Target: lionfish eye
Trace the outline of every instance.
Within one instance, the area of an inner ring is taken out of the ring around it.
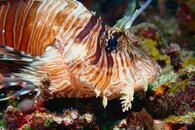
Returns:
[[[116,49],[116,48],[118,44],[118,43],[117,39],[113,36],[112,35],[108,41],[108,48],[112,50],[115,49]]]

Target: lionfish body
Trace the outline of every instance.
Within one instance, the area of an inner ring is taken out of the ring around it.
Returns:
[[[113,28],[103,24],[101,18],[88,10],[79,2],[75,0],[49,0],[41,1],[37,0],[23,1],[13,1],[8,1],[0,2],[0,43],[2,44],[0,50],[0,65],[3,66],[6,61],[13,61],[17,64],[29,63],[24,67],[20,67],[19,71],[6,73],[11,70],[7,67],[0,67],[0,80],[0,88],[4,88],[7,84],[4,84],[9,81],[11,85],[15,85],[28,86],[32,85],[38,88],[42,85],[42,80],[46,77],[50,82],[49,90],[58,97],[73,97],[82,98],[86,97],[99,96],[103,97],[103,102],[105,106],[108,99],[112,99],[116,97],[122,96],[122,102],[124,110],[126,110],[130,107],[134,91],[144,87],[145,83],[151,83],[157,75],[158,67],[153,59],[138,45],[139,41],[131,34],[129,28],[122,33],[117,28]],[[107,43],[110,38],[117,40],[118,45],[118,49],[109,48]]]

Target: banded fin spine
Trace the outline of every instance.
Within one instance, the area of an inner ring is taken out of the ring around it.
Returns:
[[[26,54],[25,52],[19,51],[13,48],[7,46],[1,45],[0,46],[0,61],[18,61],[16,62],[20,61],[23,62],[21,61],[26,62],[32,62],[36,60],[37,60],[36,57],[29,55],[31,54]]]
[[[0,101],[8,100],[9,99],[20,96],[21,95],[27,94],[31,92],[38,91],[36,84],[32,81],[35,81],[36,78],[35,77],[39,74],[36,74],[36,67],[34,67],[31,65],[35,62],[40,60],[40,57],[36,56],[32,56],[23,52],[21,52],[8,46],[0,45],[0,92],[2,95],[1,91],[2,89],[6,89],[11,87],[15,87],[22,88],[12,95],[4,98],[0,98]]]

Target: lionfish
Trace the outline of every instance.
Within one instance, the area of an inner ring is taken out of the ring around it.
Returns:
[[[27,1],[23,0],[9,0],[0,2],[0,85],[0,89],[7,88],[11,86],[19,86],[22,88],[11,96],[0,99],[5,100],[35,91],[39,91],[45,78],[50,81],[49,87],[47,88],[50,93],[56,97],[81,98],[100,96],[103,98],[103,105],[106,106],[108,100],[118,97],[122,100],[122,104],[123,112],[131,108],[131,102],[133,99],[134,91],[145,88],[146,89],[148,83],[153,82],[157,76],[159,68],[156,62],[144,50],[141,46],[139,41],[131,32],[130,28],[132,23],[135,19],[149,4],[152,0],[148,0],[136,9],[137,0],[133,0],[130,4],[130,8],[126,10],[126,14],[115,26],[111,27],[103,23],[101,17],[97,17],[95,13],[90,11],[79,2],[75,0],[31,0]]]

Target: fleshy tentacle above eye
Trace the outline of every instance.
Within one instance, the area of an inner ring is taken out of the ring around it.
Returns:
[[[119,20],[114,26],[114,28],[116,28],[123,32],[124,31],[130,28],[135,19],[142,13],[151,2],[153,0],[148,0],[142,5],[137,1],[139,0],[134,0],[131,2],[130,3],[125,13],[125,14],[122,19]],[[141,6],[138,10],[137,8],[138,4],[140,6]]]

